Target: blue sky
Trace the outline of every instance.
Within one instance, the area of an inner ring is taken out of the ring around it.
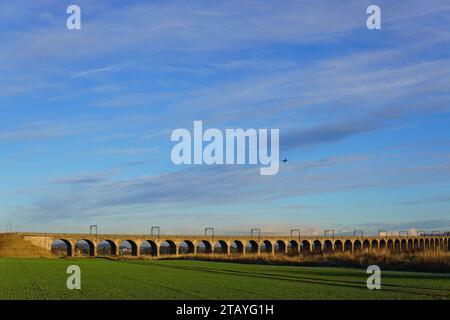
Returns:
[[[90,224],[98,224],[101,232],[147,232],[152,225],[160,225],[165,233],[198,233],[208,226],[216,226],[216,233],[245,233],[252,227],[261,227],[264,232],[284,232],[300,226],[306,232],[319,232],[326,228],[336,228],[342,232],[361,227],[371,232],[381,229],[448,229],[450,196],[450,4],[446,1],[206,1],[68,1],[58,0],[26,1],[19,0],[0,3],[0,166],[0,224],[12,222],[15,230],[85,232]],[[280,155],[289,159],[276,176],[260,176],[258,168],[247,166],[174,166],[170,160],[171,132],[178,128],[192,128],[193,120],[202,120],[206,128],[280,128]],[[66,30],[66,7],[71,4],[80,5],[82,15],[82,30]],[[366,9],[369,4],[379,4],[382,15],[382,30],[368,30]]]

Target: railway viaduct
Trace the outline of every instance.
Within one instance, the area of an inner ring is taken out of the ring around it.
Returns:
[[[128,254],[133,256],[150,255],[156,257],[168,255],[191,254],[191,255],[208,253],[229,254],[299,254],[370,251],[386,250],[396,252],[421,251],[450,251],[450,234],[407,236],[338,236],[249,236],[199,236],[163,235],[159,236],[139,235],[101,234],[96,235],[88,234],[55,234],[33,233],[17,233],[22,237],[33,244],[50,251],[55,243],[65,244],[65,254],[72,256],[80,255],[84,249],[84,254],[91,256],[104,255],[103,248],[107,246],[111,255],[118,255],[124,253],[120,249],[126,242],[131,249]],[[80,242],[85,247],[82,251]]]

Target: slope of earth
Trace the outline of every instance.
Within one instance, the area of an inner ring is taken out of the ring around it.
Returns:
[[[11,234],[0,234],[0,257],[51,257],[52,255],[47,251],[24,240],[22,236]]]

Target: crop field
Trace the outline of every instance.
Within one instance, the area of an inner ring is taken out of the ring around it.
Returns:
[[[450,275],[390,271],[382,272],[382,290],[368,290],[366,285],[368,275],[363,269],[282,266],[240,264],[203,261],[173,260],[155,260],[151,261],[129,260],[116,261],[104,259],[36,259],[2,258],[0,262],[0,299],[259,299],[263,300],[272,299],[450,299]],[[81,269],[81,290],[69,290],[66,286],[67,277],[66,270],[69,265],[78,265]]]

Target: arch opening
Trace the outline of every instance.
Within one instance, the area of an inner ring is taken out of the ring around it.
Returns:
[[[379,246],[380,251],[382,251],[386,250],[387,245],[385,240],[381,240]]]
[[[57,256],[72,256],[72,245],[68,240],[64,239],[60,239],[53,241],[51,244],[51,253]]]
[[[379,247],[378,249],[378,241],[376,240],[372,240],[371,245],[371,251],[375,252],[378,251]]]
[[[260,247],[260,252],[263,253],[272,253],[272,244],[269,240],[265,240],[261,242]]]
[[[115,243],[111,240],[106,239],[101,241],[100,241],[97,246],[97,253],[98,255],[107,256],[112,256],[117,254],[117,247]]]
[[[356,240],[353,245],[354,247],[354,252],[360,252],[362,247],[361,246],[361,242],[360,240]]]
[[[228,254],[228,245],[225,241],[221,240],[218,240],[214,245],[214,253],[223,254]]]
[[[395,252],[399,252],[400,250],[400,242],[397,238],[394,242],[394,250]]]
[[[211,244],[208,240],[202,240],[197,243],[197,253],[202,254],[209,254],[213,252],[213,248]]]
[[[334,252],[337,252],[342,253],[344,251],[343,244],[341,240],[336,240],[334,244]]]
[[[126,256],[137,256],[137,245],[134,241],[130,240],[124,240],[119,243],[119,255]]]
[[[417,240],[416,238],[413,242],[413,249],[414,251],[418,251],[420,249],[419,244],[418,238]]]
[[[169,240],[164,240],[160,245],[160,254],[163,255],[173,255],[177,254],[177,246],[173,241]]]
[[[304,240],[301,242],[300,253],[304,254],[308,254],[311,253],[311,245],[309,241],[305,240]]]
[[[154,241],[150,240],[146,240],[142,242],[140,248],[140,254],[145,256],[146,255],[153,256],[157,256],[158,254],[158,250],[157,245]]]
[[[77,241],[75,247],[75,255],[78,256],[94,256],[95,254],[95,248],[94,244],[90,240],[84,239]]]
[[[317,253],[322,253],[322,244],[319,240],[315,240],[314,242],[313,240],[312,251],[312,252]]]
[[[407,249],[408,251],[412,251],[414,249],[413,244],[413,240],[409,239],[408,238],[407,245]]]
[[[287,247],[285,242],[281,240],[277,240],[274,245],[274,252],[277,254],[283,254],[287,253],[286,249]]]
[[[250,253],[257,254],[258,252],[258,243],[256,241],[252,240],[250,240],[246,245],[246,253]]]
[[[325,253],[332,253],[333,251],[333,246],[331,241],[330,240],[326,240],[324,243],[323,250]]]
[[[244,246],[242,242],[238,240],[236,240],[232,242],[230,248],[230,253],[235,254],[243,254],[244,252]]]
[[[181,254],[194,254],[195,250],[195,247],[192,241],[186,240],[185,240],[181,242],[178,247],[178,252]]]
[[[353,247],[352,242],[350,240],[346,240],[344,243],[344,251],[347,252],[352,252],[353,250],[352,251]]]
[[[370,241],[368,240],[364,240],[363,243],[363,251],[368,252],[370,251]]]
[[[292,240],[288,242],[288,246],[287,251],[289,255],[297,255],[299,252],[299,243],[297,241],[293,240]]]

